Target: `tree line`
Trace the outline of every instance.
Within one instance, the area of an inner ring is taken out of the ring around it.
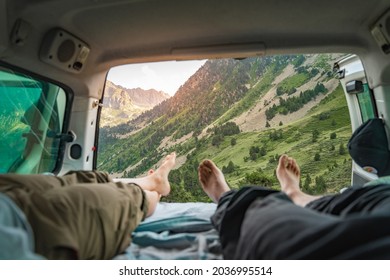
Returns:
[[[322,83],[318,83],[313,90],[308,90],[301,92],[299,96],[295,96],[284,99],[281,96],[279,99],[279,105],[274,104],[272,107],[267,109],[265,113],[267,120],[273,119],[278,113],[286,115],[293,112],[297,111],[303,107],[306,104],[317,97],[319,94],[323,94],[327,92],[326,87]]]

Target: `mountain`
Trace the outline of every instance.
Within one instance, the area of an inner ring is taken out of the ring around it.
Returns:
[[[342,55],[319,54],[317,55],[291,55],[249,58],[242,60],[227,59],[207,61],[171,98],[164,101],[125,124],[101,130],[99,147],[98,168],[109,172],[116,177],[133,177],[144,173],[151,167],[156,167],[165,154],[174,150],[178,155],[178,168],[170,173],[172,191],[167,200],[174,201],[192,201],[207,200],[198,184],[197,173],[197,166],[202,159],[209,158],[215,161],[223,170],[232,187],[238,187],[244,184],[259,184],[277,188],[277,182],[273,174],[279,155],[285,153],[296,157],[301,164],[305,190],[310,193],[331,192],[349,183],[351,161],[345,151],[345,146],[351,131],[346,101],[338,80],[333,77],[332,70],[333,63],[340,59]]]
[[[132,89],[128,89],[115,84],[107,80],[106,84],[103,105],[106,109],[102,111],[101,122],[102,126],[113,126],[125,123],[141,114],[143,112],[151,109],[156,105],[171,97],[166,93],[152,89],[144,90],[140,88]]]
[[[207,61],[176,93],[171,99],[161,103],[152,110],[144,113],[132,123],[138,124],[147,123],[161,117],[165,120],[160,122],[168,123],[165,127],[175,138],[179,138],[191,132],[200,133],[204,126],[215,120],[225,112],[236,102],[243,98],[248,91],[248,87],[255,83],[256,79],[264,72],[266,68],[273,60],[270,58],[259,59],[255,58],[242,61],[230,59],[215,60]]]

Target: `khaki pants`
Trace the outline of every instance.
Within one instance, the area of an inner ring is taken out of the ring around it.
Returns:
[[[0,175],[0,191],[10,197],[24,212],[34,232],[35,246],[36,252],[50,259],[76,258],[81,259],[110,259],[125,250],[131,244],[131,233],[146,216],[148,206],[145,194],[138,185],[113,182],[105,172],[77,171],[59,177],[43,175],[18,175],[14,174]]]

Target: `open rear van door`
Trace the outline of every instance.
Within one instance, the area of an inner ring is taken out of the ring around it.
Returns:
[[[350,117],[351,121],[352,131],[354,131],[363,123],[370,119],[377,117],[377,113],[375,99],[373,92],[369,87],[367,81],[363,65],[358,56],[354,55],[351,55],[344,58],[335,64],[335,71],[337,71],[342,87],[343,87],[349,110]],[[352,185],[362,185],[372,180],[378,178],[376,174],[363,169],[354,162],[352,163]]]

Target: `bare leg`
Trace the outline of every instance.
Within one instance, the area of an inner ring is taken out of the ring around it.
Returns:
[[[152,191],[144,190],[145,195],[148,202],[148,210],[147,217],[151,216],[154,212],[156,208],[159,201],[160,201],[161,195],[158,193],[154,191]]]
[[[176,158],[176,154],[173,152],[166,157],[164,161],[161,165],[157,170],[149,170],[148,175],[144,177],[136,178],[123,179],[118,180],[125,183],[134,183],[138,185],[143,189],[147,191],[156,192],[161,195],[164,196],[168,195],[170,191],[170,185],[168,179],[168,175],[174,166]]]
[[[281,190],[288,195],[293,202],[298,205],[303,206],[307,205],[310,202],[319,198],[321,196],[315,196],[309,195],[301,191],[299,187],[300,177],[300,169],[298,165],[294,159],[286,155],[282,155],[279,159],[279,163],[276,172],[276,174],[281,186]]]
[[[213,201],[217,203],[222,195],[224,193],[230,190],[230,189],[221,170],[210,160],[205,160],[198,166],[198,177],[203,189],[206,193]]]

